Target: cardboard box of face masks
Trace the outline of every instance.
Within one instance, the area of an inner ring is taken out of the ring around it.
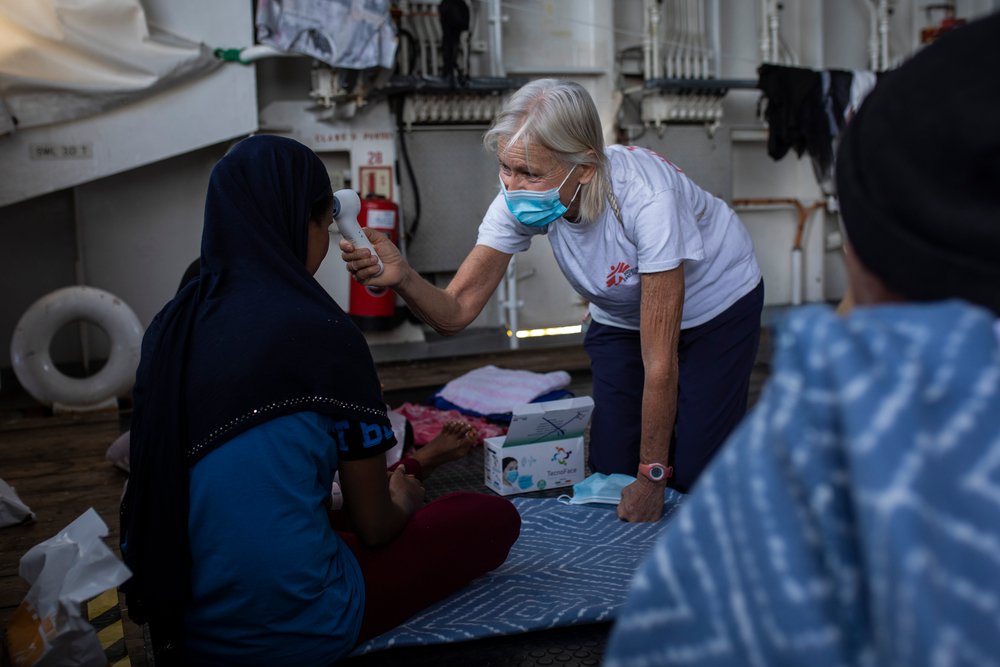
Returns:
[[[485,439],[485,484],[501,496],[569,486],[581,481],[585,477],[584,432],[590,420],[594,404],[590,396],[539,403],[524,404],[515,408],[507,435]]]

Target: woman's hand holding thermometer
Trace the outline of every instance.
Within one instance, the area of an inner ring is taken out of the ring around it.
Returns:
[[[373,277],[380,275],[384,269],[383,264],[370,241],[364,233],[358,222],[358,214],[360,210],[360,199],[357,193],[349,189],[342,189],[334,193],[334,219],[343,238],[353,245],[355,249],[367,248],[378,263],[378,272]]]

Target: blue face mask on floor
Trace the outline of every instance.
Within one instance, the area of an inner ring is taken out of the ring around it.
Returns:
[[[593,503],[598,503],[616,505],[620,502],[623,488],[636,481],[635,477],[618,473],[607,475],[600,473],[594,473],[573,486],[573,496],[562,495],[557,498],[562,503],[575,505]]]

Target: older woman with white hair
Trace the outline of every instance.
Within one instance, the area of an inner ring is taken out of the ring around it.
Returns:
[[[629,521],[651,521],[660,518],[665,484],[686,492],[746,410],[749,379],[758,344],[764,290],[750,237],[735,213],[722,201],[701,189],[670,161],[646,149],[616,145],[605,147],[599,115],[587,90],[573,82],[542,78],[523,86],[508,100],[484,138],[484,145],[498,157],[500,191],[482,219],[477,242],[448,286],[439,289],[418,276],[384,235],[366,230],[385,266],[382,274],[368,251],[341,241],[342,256],[355,279],[364,284],[394,288],[420,318],[443,335],[458,332],[475,319],[504,275],[512,254],[528,249],[533,236],[547,233],[557,264],[576,291],[589,302],[589,325],[584,345],[591,359],[595,408],[590,434],[590,467],[593,472],[635,474],[638,480],[624,490],[618,516]]]

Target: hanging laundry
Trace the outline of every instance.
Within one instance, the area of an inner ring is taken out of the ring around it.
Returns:
[[[823,94],[824,107],[830,127],[831,135],[835,137],[846,125],[848,119],[847,112],[851,103],[851,92],[853,77],[853,72],[842,70],[824,70],[822,74],[827,75],[828,85],[824,87]]]
[[[842,70],[820,70],[821,89],[820,102],[822,106],[828,135],[819,140],[815,149],[809,149],[815,176],[822,192],[827,195],[835,194],[834,163],[838,136],[846,125],[844,113],[850,102],[850,92],[852,77],[851,72]]]
[[[819,73],[809,69],[763,64],[758,70],[758,87],[762,92],[766,105],[764,116],[769,128],[768,153],[773,160],[781,160],[792,148],[800,158],[806,148],[808,134],[821,131],[822,123],[819,119],[821,86]]]
[[[852,73],[852,77],[850,89],[849,105],[845,112],[845,120],[849,120],[860,107],[863,100],[874,87],[877,80],[876,74],[870,71],[854,70]]]
[[[284,51],[290,51],[310,56],[335,68],[360,69],[379,67],[389,69],[393,67],[397,41],[395,29],[390,16],[388,0],[257,0],[256,23],[258,41]]]
[[[441,47],[443,58],[442,77],[454,82],[459,72],[459,65],[458,60],[462,34],[470,29],[470,10],[466,0],[441,0],[438,10],[442,32]]]
[[[818,183],[825,194],[834,194],[833,168],[838,136],[875,82],[875,73],[843,70],[815,70],[804,68],[764,64],[758,70],[758,87],[763,93],[762,103],[766,101],[764,116],[769,128],[768,155],[778,161],[792,148],[800,158],[805,152],[810,156]]]

